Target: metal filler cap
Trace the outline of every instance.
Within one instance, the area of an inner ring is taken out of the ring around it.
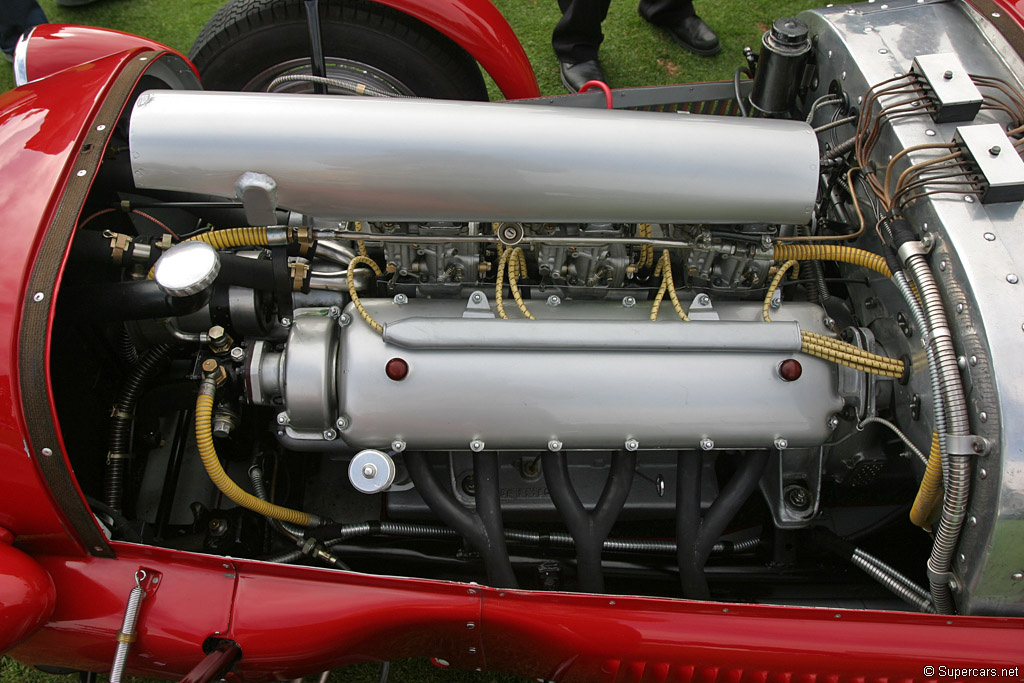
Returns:
[[[395,463],[389,455],[381,451],[372,449],[366,449],[355,455],[350,462],[348,473],[350,481],[355,489],[366,494],[374,494],[383,491],[393,484],[395,477]]]
[[[205,242],[195,241],[176,244],[161,255],[154,268],[154,279],[162,290],[171,296],[178,297],[190,296],[203,291],[213,283],[220,271],[219,257],[215,248]]]

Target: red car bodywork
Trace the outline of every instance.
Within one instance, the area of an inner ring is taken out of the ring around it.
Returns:
[[[47,485],[39,467],[43,458],[68,459],[61,443],[32,443],[27,435],[17,364],[22,354],[49,354],[48,337],[29,349],[19,343],[20,322],[27,307],[50,305],[27,286],[37,261],[67,257],[39,251],[72,182],[89,183],[82,162],[103,152],[84,143],[115,80],[132,60],[158,60],[160,47],[142,39],[90,29],[46,27],[36,37],[61,41],[33,58],[29,77],[53,74],[0,96],[0,201],[3,208],[5,266],[0,273],[0,315],[8,332],[0,338],[0,451],[3,494],[0,498],[0,648],[23,662],[102,672],[110,667],[128,593],[140,568],[147,572],[138,636],[128,663],[129,673],[165,678],[181,677],[203,658],[203,642],[215,635],[239,643],[243,655],[232,674],[240,681],[283,680],[361,661],[437,656],[460,668],[494,669],[553,680],[582,681],[882,682],[937,680],[925,667],[1011,668],[1024,664],[1024,619],[944,616],[803,608],[732,605],[661,599],[501,590],[452,582],[372,576],[241,560],[115,542],[108,548],[89,548],[74,531],[57,499],[82,494],[74,482],[64,492]],[[534,80],[525,76],[523,50],[484,2],[454,2],[441,6],[388,1],[446,32],[478,58],[510,97],[537,94]],[[1000,3],[1020,22],[1024,4]],[[49,417],[57,424],[51,395]]]

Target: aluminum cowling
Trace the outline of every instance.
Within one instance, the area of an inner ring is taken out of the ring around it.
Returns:
[[[641,112],[516,106],[508,104],[270,94],[149,91],[139,98],[132,113],[130,139],[133,173],[137,187],[234,196],[237,178],[248,171],[266,174],[276,181],[280,206],[320,218],[392,221],[423,220],[561,222],[807,223],[814,203],[818,171],[818,144],[810,127],[800,122]]]

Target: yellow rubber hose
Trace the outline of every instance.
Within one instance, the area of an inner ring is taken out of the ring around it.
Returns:
[[[875,271],[890,279],[892,274],[883,256],[865,250],[841,245],[809,244],[776,244],[774,251],[774,259],[779,261],[794,260],[832,260],[861,266]]]
[[[198,450],[205,469],[215,486],[230,500],[239,505],[262,515],[303,526],[310,526],[312,518],[309,514],[272,504],[246,492],[231,480],[221,465],[214,445],[212,431],[212,417],[214,402],[215,383],[211,380],[204,380],[197,398],[195,416],[195,431]]]
[[[942,465],[938,434],[933,432],[930,453],[925,472],[910,513],[910,519],[913,524],[926,529],[931,529],[928,520],[935,506],[940,498],[940,489],[942,481]]]
[[[368,265],[378,277],[382,276],[382,271],[375,261],[365,256],[358,256],[348,264],[346,277],[348,290],[353,304],[361,316],[367,324],[380,334],[384,334],[382,325],[372,318],[365,308],[360,300],[355,287],[354,271],[356,266],[363,264]]]
[[[266,227],[240,227],[206,232],[189,238],[184,241],[201,241],[209,244],[219,250],[233,247],[256,246],[269,246]]]

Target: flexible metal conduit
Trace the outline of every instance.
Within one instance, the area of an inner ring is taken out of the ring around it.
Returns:
[[[969,418],[954,347],[938,284],[923,254],[911,253],[905,261],[920,295],[928,325],[930,340],[934,347],[946,415],[947,433],[952,436],[968,436],[970,432]],[[948,457],[948,470],[942,512],[928,565],[931,592],[936,611],[943,614],[953,613],[954,607],[948,584],[948,575],[953,555],[964,520],[969,492],[971,467],[970,456],[950,453]]]

